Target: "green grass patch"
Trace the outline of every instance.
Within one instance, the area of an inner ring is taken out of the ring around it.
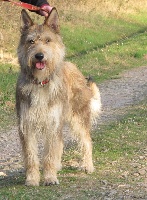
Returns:
[[[70,58],[71,61],[77,64],[82,71],[85,75],[91,74],[97,82],[102,82],[102,81],[118,77],[124,70],[128,70],[135,67],[146,65],[146,57],[145,57],[147,53],[147,43],[146,39],[147,33],[145,32],[146,33],[141,33],[133,36],[129,38],[123,39],[117,42],[115,42],[110,45],[106,45],[105,47],[101,48],[94,49],[84,54]]]
[[[92,13],[87,15],[76,12],[76,16],[71,12],[64,16],[65,18],[61,26],[61,33],[63,36],[63,40],[65,44],[67,52],[66,58],[76,64],[80,69],[86,76],[91,74],[97,82],[101,82],[105,80],[114,78],[119,77],[119,74],[125,70],[140,66],[146,64],[147,43],[146,38],[147,34],[146,32],[147,28],[145,23],[141,21],[138,21],[134,18],[117,18],[102,16]]]
[[[61,27],[61,32],[63,36],[64,42],[67,48],[67,53],[68,57],[71,57],[77,55],[81,55],[85,54],[90,51],[96,50],[120,41],[132,37],[137,34],[145,32],[147,28],[146,25],[147,24],[135,22],[130,20],[126,21],[125,19],[109,17],[106,17],[92,13],[87,14],[79,12],[76,12],[76,17],[74,13],[70,13],[73,18],[68,18],[68,16],[65,16],[65,20],[62,22]]]
[[[147,55],[147,50],[145,49],[141,49],[137,51],[136,52],[134,55],[135,58],[142,58]]]
[[[141,146],[145,148],[147,132],[146,126],[147,118],[146,112],[147,110],[146,102],[142,104],[137,106],[133,106],[133,111],[132,108],[128,109],[129,114],[122,120],[109,125],[105,125],[100,127],[100,131],[95,132],[93,138],[94,136],[95,156],[99,158],[100,156],[103,162],[108,159],[114,161],[125,155],[129,156],[129,157],[140,151]]]
[[[0,105],[4,105],[6,101],[10,101],[14,102],[15,90],[15,84],[17,76],[17,73],[15,69],[12,65],[8,64],[0,64],[0,79],[1,83],[0,92],[1,97],[0,101]]]
[[[0,128],[5,127],[9,125],[15,124],[14,123],[14,119],[15,99],[15,88],[17,76],[18,71],[17,68],[9,64],[0,64]]]

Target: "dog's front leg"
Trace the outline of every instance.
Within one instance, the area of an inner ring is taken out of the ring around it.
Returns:
[[[24,128],[27,130],[23,131],[19,131],[20,138],[21,140],[23,153],[25,166],[26,172],[26,180],[25,185],[28,186],[39,186],[40,177],[39,168],[39,160],[37,154],[37,143],[35,135],[34,136],[32,130],[30,130],[29,132],[28,127]]]
[[[57,178],[57,172],[60,168],[61,170],[61,158],[63,151],[62,131],[63,124],[64,118],[63,111],[63,107],[62,103],[60,103],[53,105],[49,110],[48,115],[48,119],[45,121],[47,122],[46,127],[47,127],[45,132],[44,135],[44,156],[43,169],[44,181],[44,185],[59,184],[59,182]]]
[[[61,164],[61,159],[63,151],[63,144],[61,130],[50,134],[50,136],[46,138],[45,144],[44,155],[44,164],[43,162],[44,170],[44,185],[48,186],[49,185],[59,184],[59,182],[57,178],[57,171],[61,169],[62,165]]]

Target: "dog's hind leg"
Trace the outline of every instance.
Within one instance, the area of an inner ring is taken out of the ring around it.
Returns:
[[[95,170],[94,169],[92,158],[92,143],[89,131],[89,122],[87,122],[87,124],[83,122],[79,116],[77,115],[72,118],[72,122],[71,125],[73,133],[77,139],[79,144],[80,149],[82,157],[82,159],[80,165],[80,169],[81,169],[87,173],[91,173]]]
[[[81,163],[80,168],[87,173],[91,173],[95,170],[94,169],[92,158],[92,144],[90,135],[88,131],[84,130],[82,134],[80,134],[80,146],[82,155],[82,159]]]
[[[37,154],[37,143],[35,135],[34,136],[30,130],[29,133],[25,134],[21,132],[23,131],[19,131],[20,138],[22,145],[23,154],[24,158],[26,173],[26,180],[25,185],[30,186],[39,186],[40,177],[39,168],[39,160]]]

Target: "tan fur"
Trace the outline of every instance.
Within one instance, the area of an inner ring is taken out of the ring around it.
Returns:
[[[90,135],[91,120],[97,117],[100,111],[101,104],[99,91],[95,83],[88,84],[87,81],[78,69],[72,63],[64,61],[65,50],[59,31],[58,15],[56,9],[53,9],[50,15],[42,25],[35,25],[24,9],[22,12],[22,25],[20,42],[18,48],[18,56],[21,69],[17,84],[16,93],[16,104],[19,126],[19,133],[22,145],[23,152],[26,171],[26,185],[30,185],[35,186],[39,185],[40,178],[39,171],[39,162],[37,154],[37,140],[38,136],[42,136],[44,143],[44,154],[43,167],[44,183],[45,185],[58,184],[57,172],[61,167],[61,160],[63,149],[62,129],[65,122],[69,122],[73,134],[78,140],[81,147],[81,151],[83,158],[81,162],[81,168],[90,174],[94,169],[92,159],[92,145]],[[44,57],[39,62],[36,56],[37,53],[42,53]],[[45,63],[43,69],[38,69],[36,63]],[[43,85],[41,85],[44,80],[49,81]]]

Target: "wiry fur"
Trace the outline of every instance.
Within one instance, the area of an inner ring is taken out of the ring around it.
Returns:
[[[81,164],[81,168],[89,173],[93,172],[94,169],[92,159],[92,145],[89,131],[91,126],[91,121],[97,117],[100,111],[101,104],[99,91],[95,83],[87,81],[78,69],[72,63],[64,61],[65,50],[59,31],[58,15],[56,9],[54,8],[47,19],[46,17],[44,24],[40,25],[34,24],[34,23],[24,9],[21,16],[22,20],[21,36],[18,48],[18,57],[21,69],[17,84],[16,93],[16,104],[19,128],[19,133],[22,145],[26,171],[26,185],[30,185],[35,186],[39,185],[40,178],[39,171],[39,162],[37,154],[37,136],[42,135],[44,142],[44,154],[43,167],[44,183],[45,185],[54,184],[58,184],[57,172],[61,167],[61,158],[63,150],[62,131],[63,126],[66,121],[71,125],[72,132],[79,141],[83,158]],[[37,54],[41,53],[45,56],[38,61]],[[45,80],[49,81],[43,86],[39,83]],[[39,64],[39,70],[37,67],[37,61]]]

